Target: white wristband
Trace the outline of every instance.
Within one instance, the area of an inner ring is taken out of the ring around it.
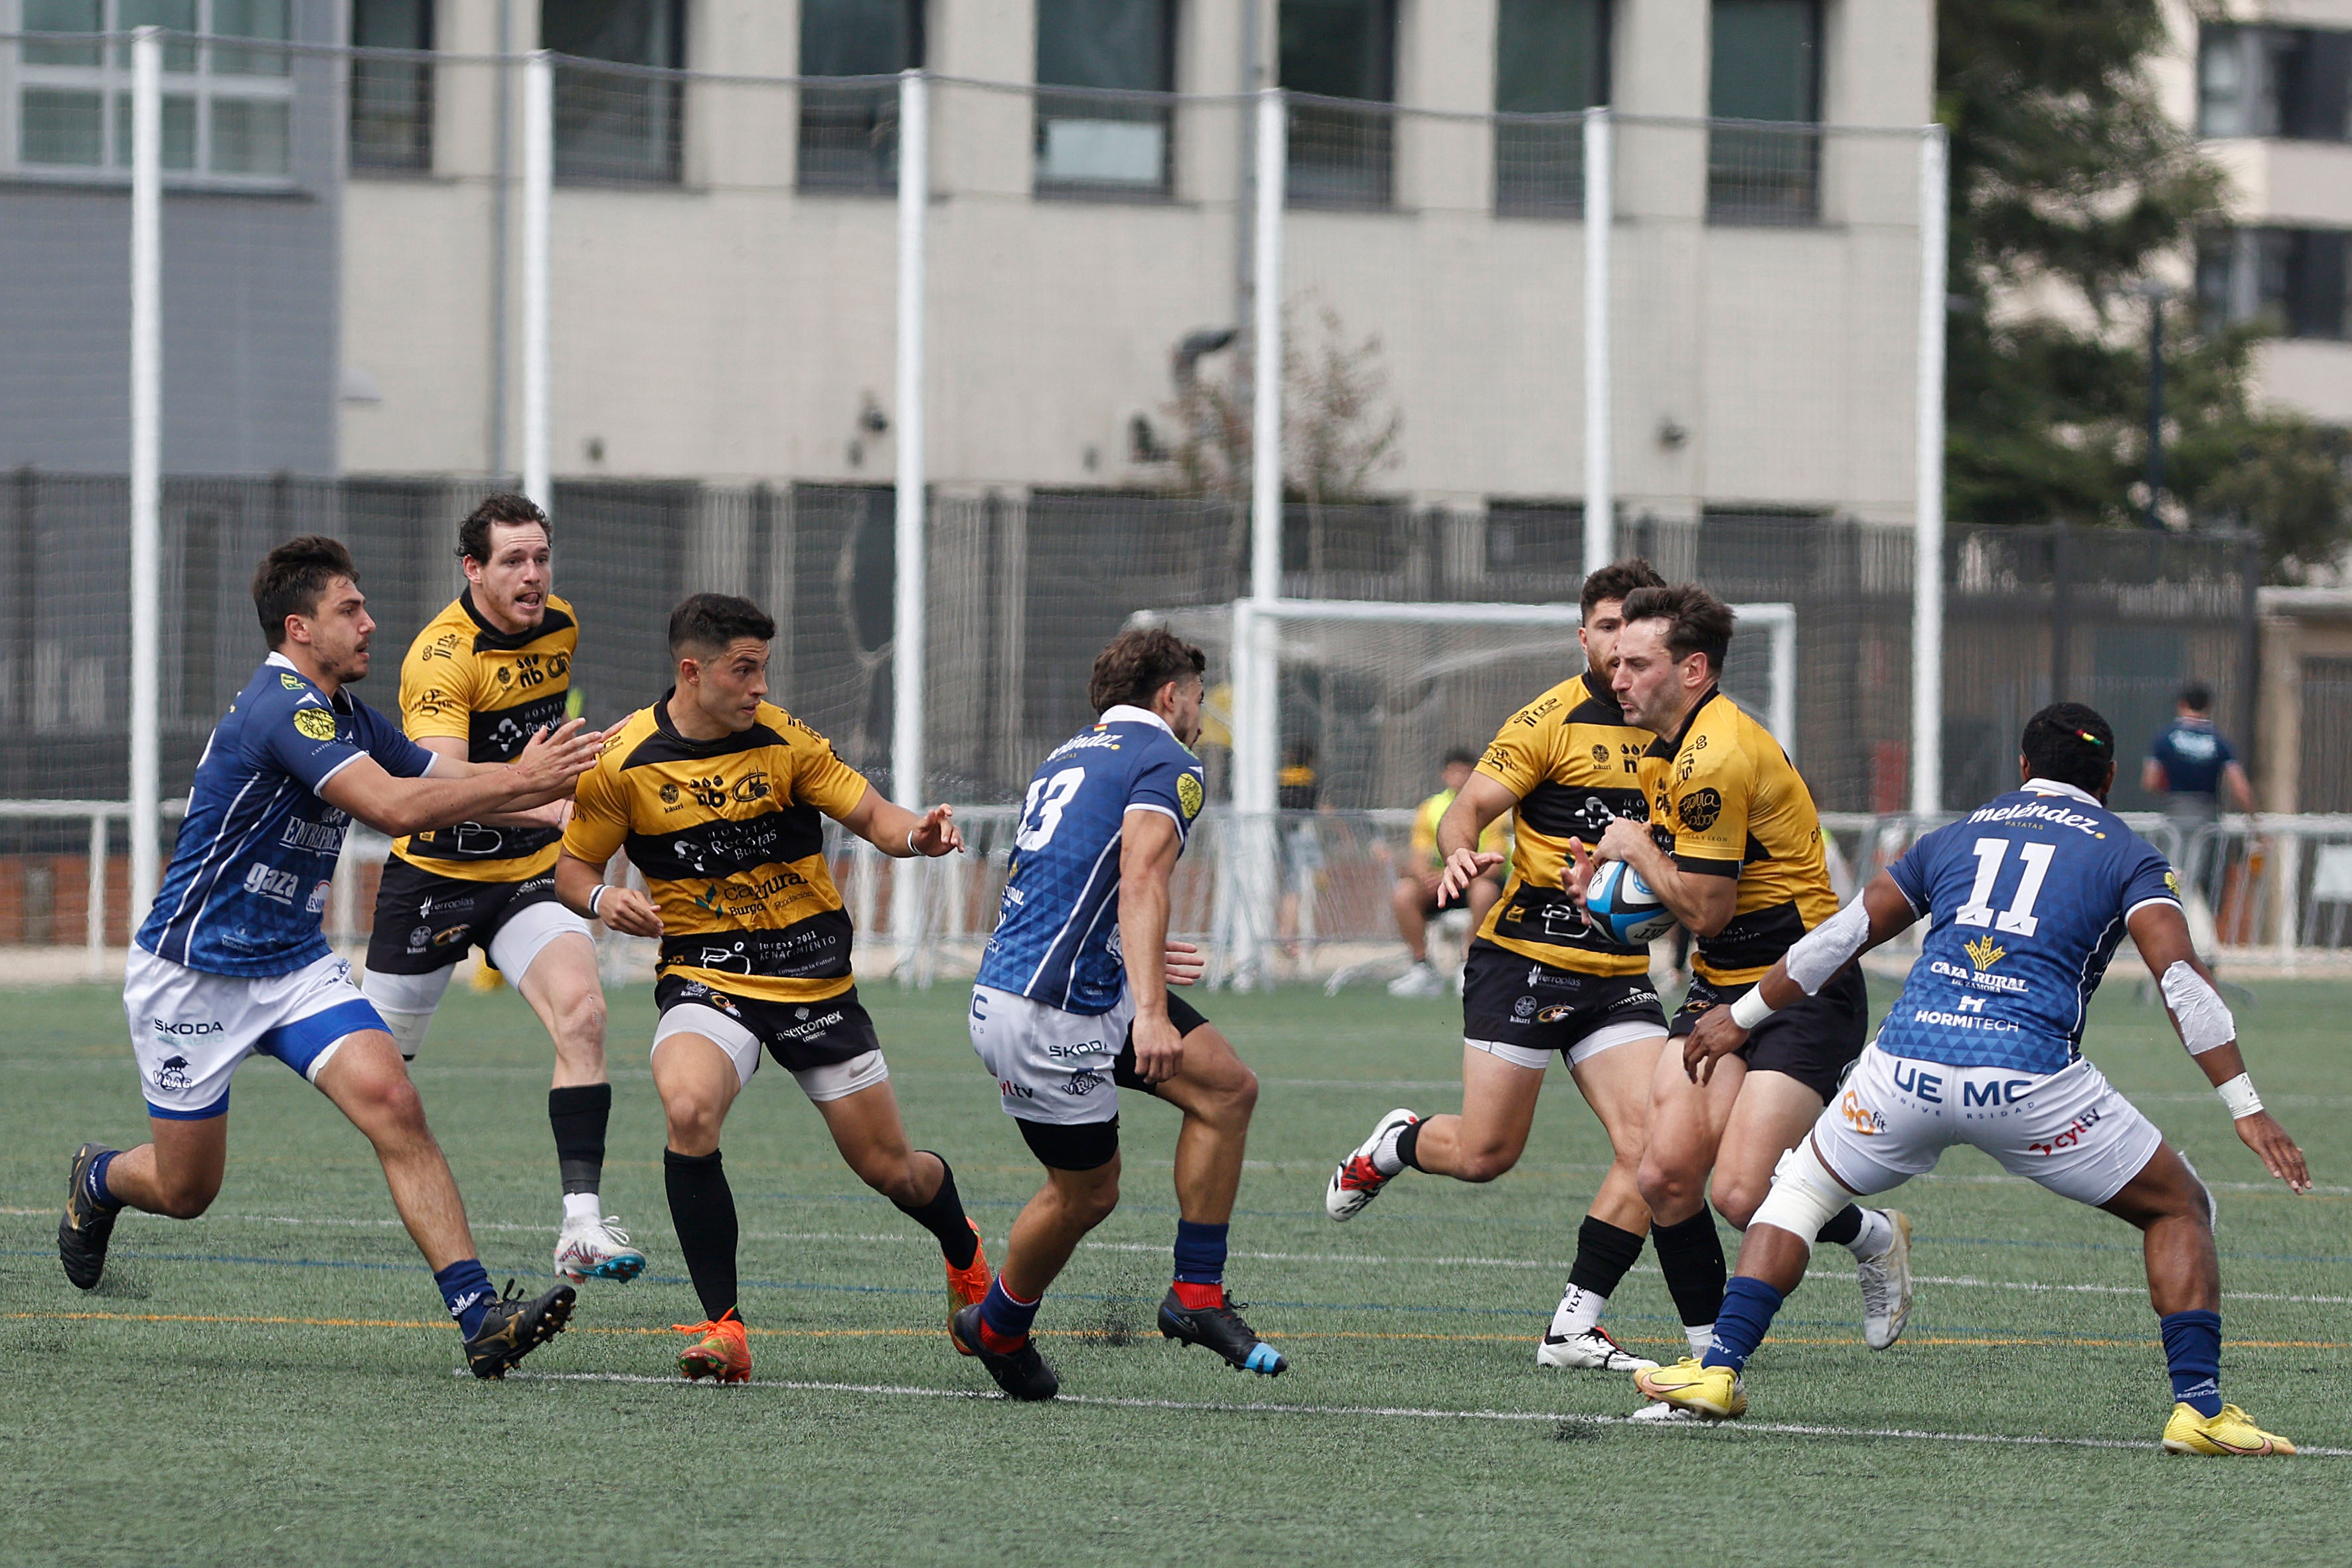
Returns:
[[[2263,1109],[2262,1100],[2252,1084],[2248,1074],[2242,1072],[2233,1078],[2217,1086],[2217,1093],[2234,1119],[2240,1119],[2258,1113]]]
[[[602,898],[609,891],[609,884],[599,883],[592,890],[587,900],[588,913],[591,919],[598,919]]]
[[[917,847],[914,841],[915,829],[911,826],[906,838],[909,856],[911,858],[919,856],[921,852]]]
[[[1732,1004],[1730,1012],[1733,1022],[1744,1030],[1751,1030],[1778,1011],[1763,998],[1760,981]]]

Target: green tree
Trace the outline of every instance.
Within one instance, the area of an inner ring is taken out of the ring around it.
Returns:
[[[1948,369],[1948,510],[1957,521],[2123,522],[2132,520],[2146,464],[2147,302],[2135,287],[2223,216],[2224,177],[2159,105],[2147,67],[2169,41],[2158,0],[2106,0],[2072,6],[2038,0],[1942,0],[1938,15],[1938,114],[1951,135],[1951,294]],[[2248,526],[2262,535],[2272,571],[2291,578],[2339,554],[2352,525],[2352,487],[2341,464],[2342,444],[2301,418],[2253,406],[2249,389],[2253,332],[2201,326],[2192,300],[2167,303],[2167,492],[2200,524]]]

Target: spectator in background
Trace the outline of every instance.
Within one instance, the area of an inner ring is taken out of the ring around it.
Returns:
[[[1314,900],[1325,862],[1317,822],[1307,818],[1291,817],[1283,831],[1285,879],[1277,903],[1276,937],[1285,953],[1295,961],[1300,957],[1299,936],[1313,936]],[[1286,746],[1277,781],[1277,808],[1284,813],[1309,813],[1318,809],[1319,793],[1316,747],[1311,739],[1296,738]],[[1303,934],[1300,925],[1303,908],[1308,923]]]
[[[1388,986],[1391,995],[1433,996],[1443,994],[1445,985],[1427,960],[1427,927],[1429,917],[1444,910],[1436,891],[1445,864],[1437,844],[1437,826],[1477,764],[1477,753],[1457,747],[1445,754],[1442,767],[1442,789],[1419,804],[1412,823],[1410,858],[1394,885],[1392,901],[1399,930],[1412,957],[1411,966]],[[1474,930],[1480,925],[1501,892],[1507,864],[1473,880],[1465,895]],[[1481,837],[1481,851],[1507,853],[1503,819],[1496,819]]]
[[[2156,737],[2142,770],[2142,788],[2162,799],[2165,814],[2179,826],[2183,837],[2182,880],[2200,896],[2209,909],[2219,906],[2223,858],[2210,842],[2196,842],[2197,829],[2219,821],[2225,788],[2232,808],[2252,816],[2257,807],[2247,774],[2228,741],[2211,721],[2212,692],[2205,683],[2190,681],[2178,694],[2176,719]]]

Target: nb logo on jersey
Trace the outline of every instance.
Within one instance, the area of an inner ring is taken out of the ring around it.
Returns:
[[[714,774],[709,777],[691,780],[686,786],[698,805],[709,810],[717,810],[726,803],[729,784],[723,776]]]

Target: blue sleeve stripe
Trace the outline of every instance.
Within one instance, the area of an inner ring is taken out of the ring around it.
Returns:
[[[364,998],[352,998],[306,1017],[266,1031],[255,1047],[257,1053],[273,1057],[307,1077],[313,1062],[329,1047],[350,1035],[366,1030],[389,1031],[374,1005]]]
[[[212,1119],[226,1114],[229,1102],[229,1092],[225,1089],[221,1097],[210,1105],[201,1109],[188,1110],[161,1107],[149,1100],[147,1108],[152,1118],[165,1120],[190,1121]]]

